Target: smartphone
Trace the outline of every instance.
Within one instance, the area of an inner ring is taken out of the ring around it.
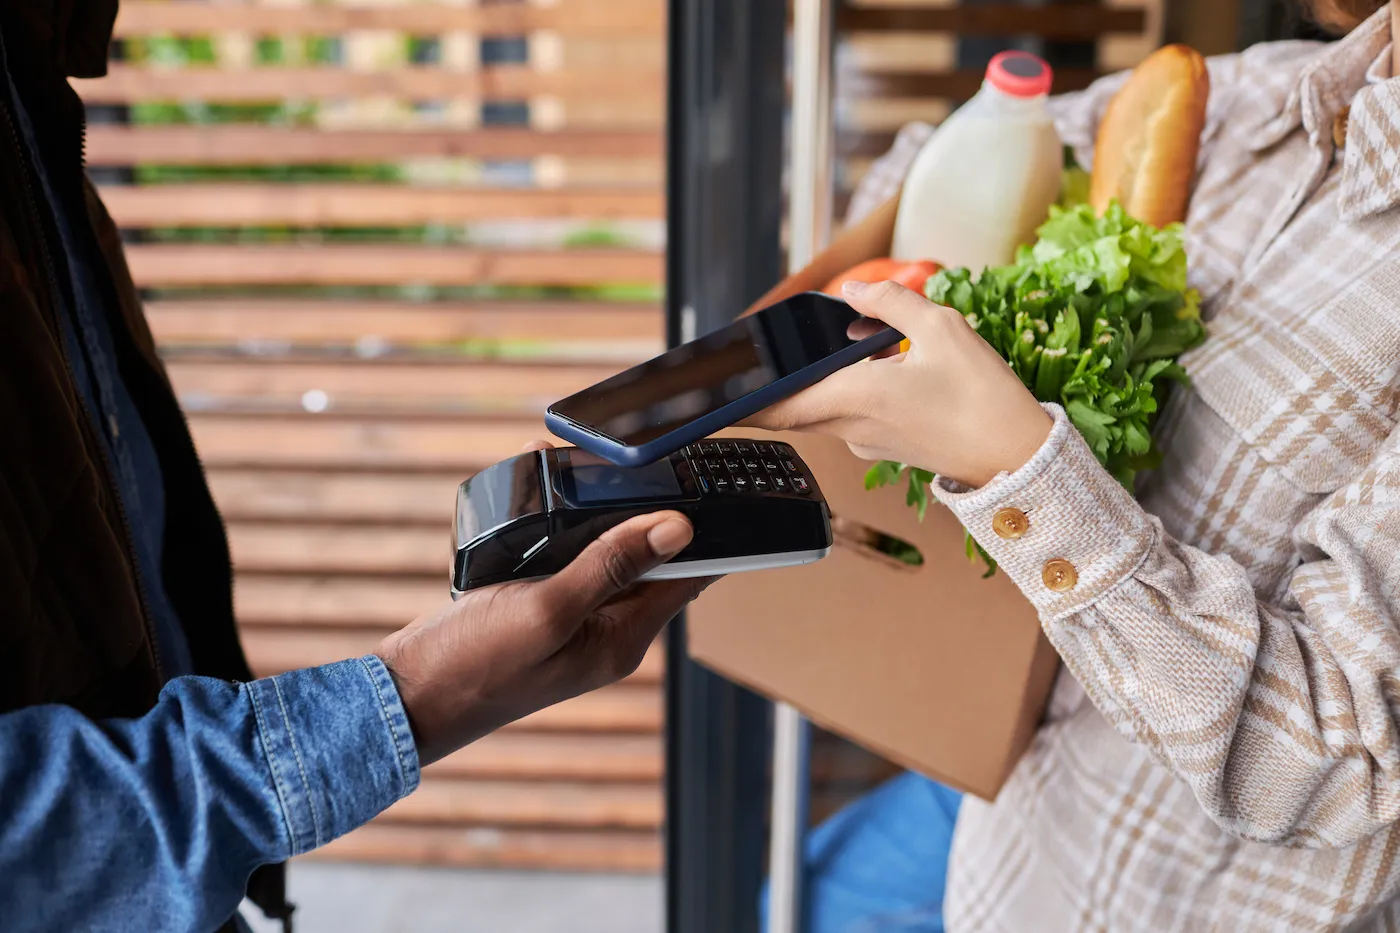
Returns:
[[[862,316],[845,302],[817,292],[797,294],[550,405],[545,424],[557,437],[620,466],[644,466],[749,416],[851,364],[899,343],[904,337],[891,327],[856,342],[847,336],[847,329]]]

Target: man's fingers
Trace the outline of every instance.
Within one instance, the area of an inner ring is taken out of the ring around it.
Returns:
[[[647,650],[667,623],[718,578],[695,578],[650,582],[635,587],[613,601],[600,613],[602,624],[595,639],[596,653],[589,661],[597,671],[598,685],[614,682],[632,674],[640,664]]]
[[[656,581],[646,583],[634,588],[609,605],[606,611],[609,618],[633,634],[628,640],[640,642],[643,647],[649,645],[665,624],[720,577],[709,577]]]
[[[583,626],[571,634],[566,645],[545,663],[553,670],[550,676],[571,684],[570,695],[598,688],[622,679],[634,673],[665,625],[717,578],[697,578],[648,582],[635,585],[590,615]]]
[[[679,553],[693,538],[693,527],[684,516],[676,512],[660,512],[634,518],[611,529],[590,545],[564,569],[539,585],[549,605],[567,608],[570,616],[582,617],[618,593],[632,586],[645,573]]]
[[[554,445],[548,440],[536,439],[527,443],[521,448],[522,452],[530,452],[548,449],[553,449]]]
[[[638,621],[656,616],[662,617],[656,622],[658,626],[671,618],[712,584],[722,578],[716,576],[650,581],[637,586],[613,601],[608,607],[608,616],[619,621]]]
[[[929,313],[938,307],[921,295],[891,281],[868,283],[852,282],[843,284],[843,297],[858,311],[867,317],[881,321],[908,336],[921,332],[929,321]]]

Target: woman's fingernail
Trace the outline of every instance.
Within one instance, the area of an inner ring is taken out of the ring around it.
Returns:
[[[650,547],[657,556],[669,558],[682,550],[693,538],[693,530],[690,524],[682,519],[670,518],[653,527],[648,533],[647,539]]]
[[[860,296],[868,287],[868,283],[851,280],[843,283],[842,288],[843,294],[849,298],[855,298]]]

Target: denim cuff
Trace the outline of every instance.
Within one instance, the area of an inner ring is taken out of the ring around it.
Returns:
[[[354,829],[416,789],[420,780],[419,762],[408,719],[391,676],[380,659],[372,655],[318,667],[297,670],[246,684],[257,719],[262,746],[286,823],[292,855],[302,854]]]

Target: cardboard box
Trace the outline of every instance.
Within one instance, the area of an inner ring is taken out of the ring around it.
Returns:
[[[869,464],[854,457],[843,443],[825,437],[782,435],[808,463],[831,507],[836,541],[830,557],[804,567],[733,575],[712,586],[688,611],[689,649],[696,661],[762,694],[792,704],[815,722],[895,762],[965,792],[992,800],[1030,741],[1042,717],[1059,659],[1042,633],[1036,612],[1004,574],[982,579],[983,567],[967,561],[961,526],[947,509],[932,504],[922,524],[904,500],[903,486],[865,491],[862,478]],[[916,568],[872,548],[870,530],[894,536],[916,546],[925,560]]]
[[[992,800],[1030,742],[1042,718],[1059,660],[1041,631],[1036,611],[1004,574],[983,580],[983,567],[966,559],[962,527],[947,510],[933,503],[922,523],[905,501],[904,485],[866,492],[862,481],[869,464],[854,457],[840,440],[807,435],[784,435],[807,462],[831,506],[836,542],[830,557],[805,567],[734,575],[712,586],[688,613],[689,649],[695,660],[762,694],[792,704],[817,723],[895,762],[963,791]],[[887,254],[896,211],[893,200],[839,238],[810,265],[778,285],[754,306],[759,308],[788,294],[818,287],[860,261]],[[877,533],[916,545],[924,560],[912,567],[871,547]]]

